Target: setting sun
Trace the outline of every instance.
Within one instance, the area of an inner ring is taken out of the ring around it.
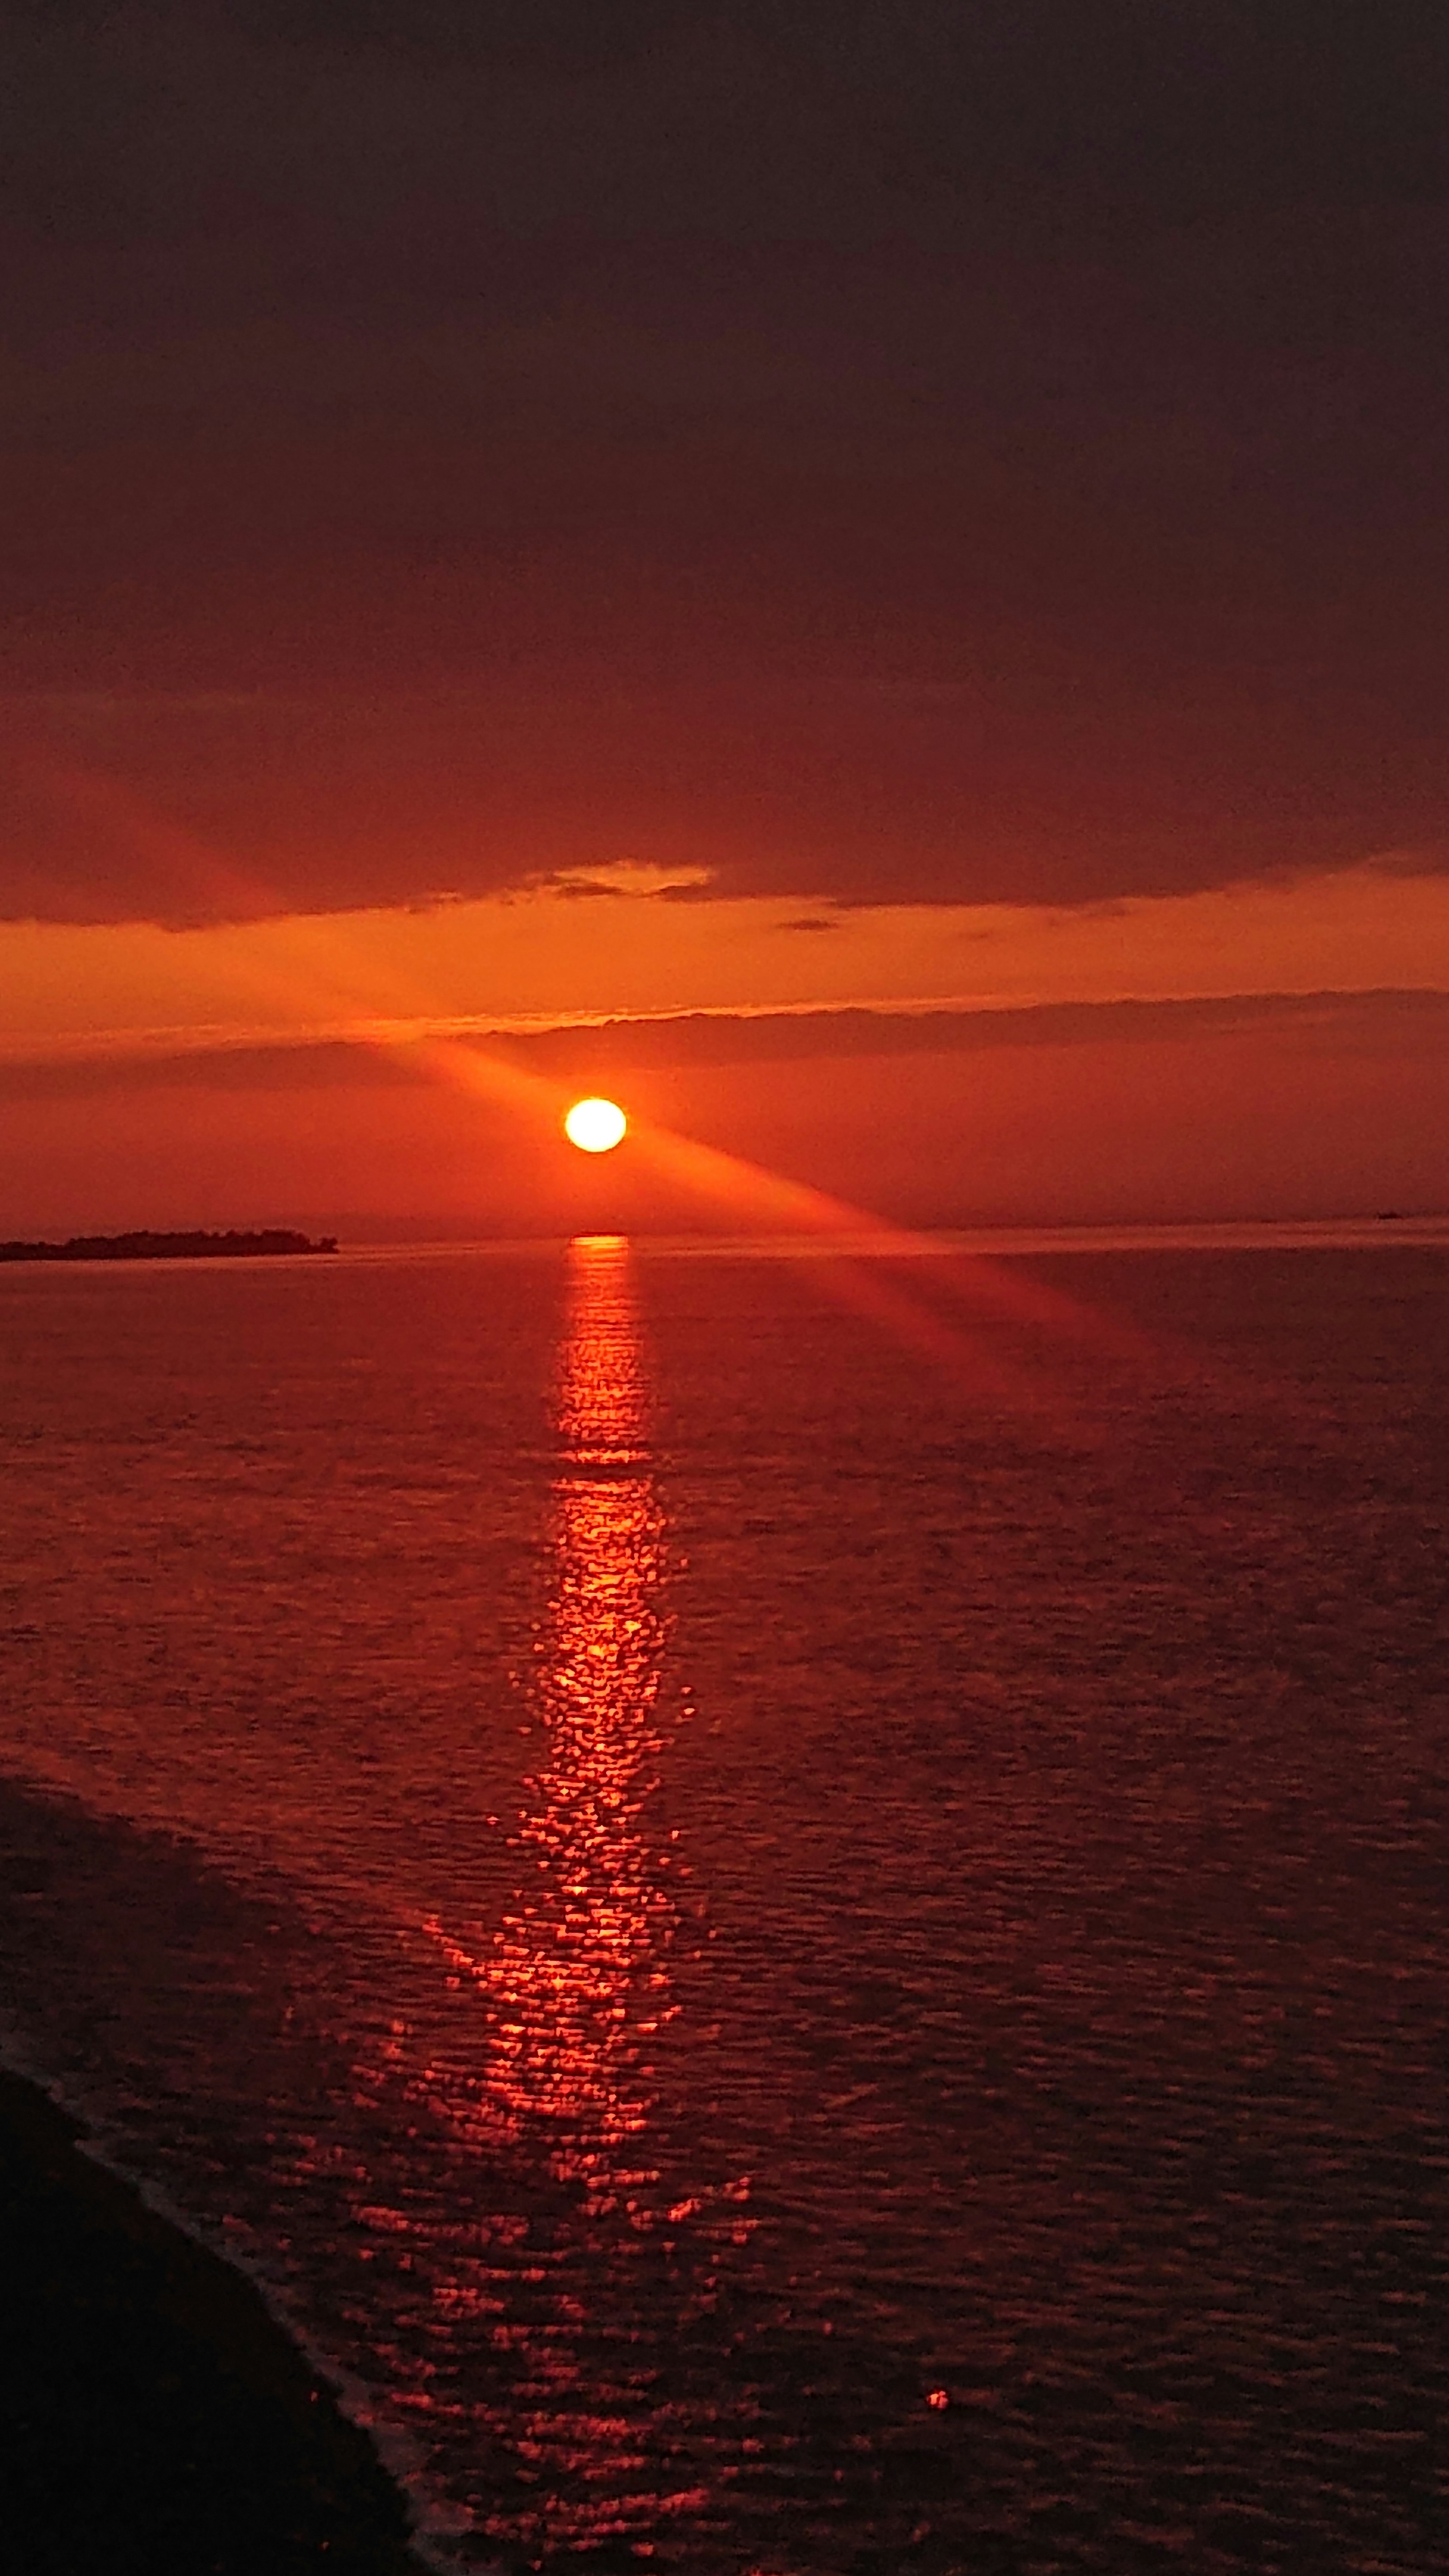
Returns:
[[[569,1110],[564,1121],[564,1129],[570,1141],[579,1149],[590,1154],[601,1154],[612,1150],[623,1140],[628,1124],[625,1114],[615,1103],[600,1097],[589,1097],[577,1101]]]

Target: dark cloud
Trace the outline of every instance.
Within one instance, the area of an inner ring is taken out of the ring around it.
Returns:
[[[0,911],[63,918],[197,918],[477,893],[631,860],[710,869],[719,888],[802,900],[1090,899],[1449,844],[1443,499],[1449,12],[1396,0],[1312,8],[1275,0],[1005,0],[580,8],[555,0],[274,0],[162,10],[53,4],[4,15],[14,70],[0,115],[10,191],[0,241],[11,367],[4,439]]]
[[[991,1050],[1189,1042],[1274,1032],[1300,1048],[1322,1047],[1337,1060],[1354,1053],[1441,1053],[1449,1039],[1449,991],[1389,989],[1358,993],[1262,994],[1149,1001],[1123,1000],[970,1010],[893,1012],[851,1007],[788,1013],[695,1013],[459,1039],[454,1042],[562,1084],[585,1086],[667,1071],[915,1055],[946,1056]],[[430,1084],[439,1078],[430,1058],[404,1041],[386,1047],[332,1038],[70,1056],[62,1060],[0,1062],[0,1098],[33,1099],[138,1089],[277,1090]]]

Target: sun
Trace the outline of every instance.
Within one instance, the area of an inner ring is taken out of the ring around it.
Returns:
[[[568,1111],[563,1122],[566,1135],[577,1148],[589,1154],[606,1154],[620,1143],[627,1131],[628,1122],[624,1112],[613,1102],[601,1097],[592,1096],[575,1102]]]

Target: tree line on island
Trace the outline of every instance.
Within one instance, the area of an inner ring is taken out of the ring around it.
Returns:
[[[296,1230],[275,1228],[251,1231],[137,1231],[111,1236],[74,1236],[61,1243],[15,1240],[0,1242],[0,1262],[170,1259],[203,1257],[224,1258],[336,1253],[338,1238],[327,1236],[314,1239]]]

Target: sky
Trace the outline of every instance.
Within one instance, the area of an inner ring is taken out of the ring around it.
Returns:
[[[271,1220],[509,1232],[759,1217],[674,1157],[585,1171],[557,1131],[571,1089],[612,1089],[645,1123],[910,1224],[1308,1215],[1449,1208],[1449,754],[1445,738],[1449,18],[1435,0],[721,0],[713,9],[654,0],[251,0],[251,5],[1,4],[5,375],[0,606],[0,1231]]]

